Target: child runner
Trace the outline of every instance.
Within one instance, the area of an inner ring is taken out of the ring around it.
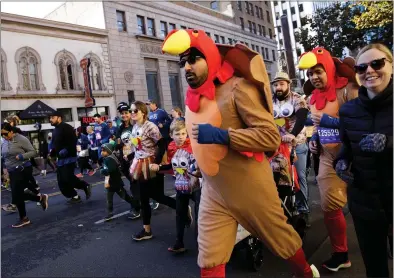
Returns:
[[[113,197],[116,192],[119,196],[121,198],[127,202],[133,207],[139,207],[139,202],[137,201],[129,195],[124,188],[124,184],[122,178],[120,168],[120,162],[113,153],[115,147],[113,143],[107,143],[101,146],[101,155],[103,158],[103,168],[100,173],[105,176],[105,187],[107,191],[107,203],[108,215],[104,219],[108,222],[113,216]]]
[[[169,164],[160,166],[156,164],[151,164],[150,169],[157,171],[157,170],[164,171],[172,168],[175,174],[175,188],[177,192],[176,197],[176,224],[177,236],[175,244],[171,247],[168,248],[168,251],[178,253],[186,251],[183,240],[185,226],[190,227],[192,220],[191,208],[189,205],[189,200],[192,199],[195,203],[195,218],[198,219],[198,210],[200,201],[201,191],[199,180],[198,170],[192,151],[190,140],[187,136],[187,132],[185,122],[177,120],[172,122],[170,126],[170,135],[173,140],[169,145],[167,151]],[[197,227],[197,222],[195,226]]]

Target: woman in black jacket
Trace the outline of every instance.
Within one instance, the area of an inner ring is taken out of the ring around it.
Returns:
[[[393,57],[391,51],[382,44],[372,44],[363,48],[357,56],[355,69],[362,86],[359,91],[359,97],[343,105],[339,111],[340,123],[340,135],[343,142],[342,151],[334,164],[338,176],[348,183],[348,201],[365,266],[367,277],[389,277],[389,272],[387,254],[387,237],[392,251],[393,215],[393,87],[392,81],[393,77]]]

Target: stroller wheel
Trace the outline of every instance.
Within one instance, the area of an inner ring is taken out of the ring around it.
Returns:
[[[249,266],[252,271],[257,271],[262,267],[263,263],[263,244],[256,238],[251,238],[249,242],[248,257],[247,259],[248,261]]]

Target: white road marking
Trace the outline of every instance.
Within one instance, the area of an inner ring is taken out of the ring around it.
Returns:
[[[127,210],[127,211],[117,214],[110,218],[110,220],[117,218],[129,213],[130,211],[131,210]],[[106,220],[105,219],[101,219],[101,220],[95,222],[95,224],[100,224],[106,222]],[[173,198],[177,195],[175,194],[174,194],[169,197]]]
[[[119,217],[129,213],[131,211],[129,210],[126,211],[115,215],[111,218],[111,220]],[[105,219],[101,219],[101,220],[95,222],[95,224],[100,224],[106,222],[106,221]]]

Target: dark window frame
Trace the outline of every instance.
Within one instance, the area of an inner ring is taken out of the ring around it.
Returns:
[[[141,34],[146,35],[146,31],[145,18],[143,16],[137,15],[137,19],[138,33]],[[141,20],[142,25],[141,26],[139,20]]]
[[[119,32],[127,32],[127,28],[126,17],[125,11],[117,10],[116,9],[117,23],[117,28]],[[119,21],[118,15],[119,16],[123,17],[121,19],[123,20]],[[122,27],[121,30],[119,27],[121,26],[119,25],[120,23]]]

